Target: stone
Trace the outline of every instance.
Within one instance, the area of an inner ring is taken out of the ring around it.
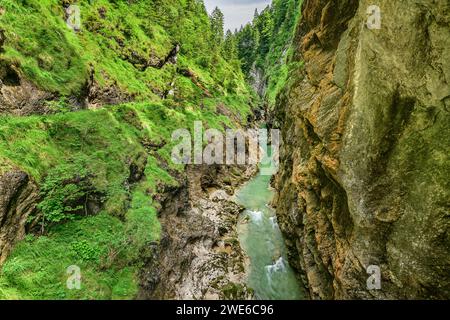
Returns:
[[[367,17],[366,10],[373,2],[366,0],[313,1],[304,0],[301,19],[294,40],[294,57],[305,63],[306,68],[297,70],[288,93],[279,96],[273,123],[281,128],[284,142],[280,154],[280,170],[274,182],[277,192],[275,203],[280,226],[287,239],[292,264],[309,286],[312,299],[450,299],[450,225],[449,214],[450,138],[449,131],[450,115],[447,103],[450,89],[450,30],[449,26],[450,4],[445,1],[420,0],[412,2],[381,0],[377,2],[382,14],[381,30],[374,30],[364,27]],[[367,289],[367,268],[371,265],[379,266],[381,273],[381,290]]]
[[[37,204],[39,200],[39,194],[37,186],[31,178],[25,173],[19,170],[11,170],[0,175],[0,267],[6,259],[11,250],[16,243],[24,238],[25,234],[25,229],[28,217],[35,212]]]

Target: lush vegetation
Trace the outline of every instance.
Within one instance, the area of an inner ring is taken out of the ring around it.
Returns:
[[[159,223],[155,215],[160,204],[151,200],[162,185],[177,185],[172,175],[183,168],[172,165],[169,158],[172,147],[171,133],[178,128],[192,128],[190,124],[197,120],[202,121],[215,129],[234,125],[229,118],[216,114],[216,101],[212,100],[201,110],[192,105],[182,109],[164,104],[130,104],[96,110],[71,113],[62,113],[50,116],[16,117],[0,117],[0,155],[11,163],[32,174],[37,181],[41,181],[42,201],[39,205],[41,214],[30,218],[30,223],[43,237],[30,237],[17,247],[2,269],[0,284],[0,298],[62,298],[124,298],[132,296],[137,291],[136,273],[145,256],[145,248],[150,242],[159,240]],[[68,265],[79,265],[83,271],[83,290],[76,293],[64,289],[65,283],[61,283]],[[104,208],[100,218],[85,216],[85,199],[90,199],[90,195],[98,195]],[[145,175],[144,179],[130,189],[127,187],[130,173],[130,162],[143,167]],[[146,143],[163,146],[152,151],[145,148]],[[122,296],[113,292],[116,285],[126,292]]]
[[[252,23],[246,25],[240,30],[233,35],[238,51],[238,56],[242,63],[242,69],[248,78],[251,78],[251,74],[252,70],[258,70],[263,72],[267,86],[264,99],[265,98],[271,108],[274,106],[276,97],[285,86],[291,72],[300,66],[293,62],[290,58],[292,54],[291,44],[297,23],[300,17],[302,0],[273,0],[271,5],[267,7],[259,14],[256,10],[254,19]]]
[[[47,103],[53,107],[55,114],[20,117],[0,115],[0,174],[13,168],[18,168],[28,173],[40,186],[41,200],[38,212],[28,220],[29,236],[18,244],[0,271],[0,299],[65,299],[121,299],[134,297],[138,289],[138,271],[148,255],[148,244],[159,240],[161,230],[156,214],[161,205],[152,198],[167,185],[177,185],[175,177],[184,168],[172,164],[169,159],[172,146],[171,135],[175,129],[192,127],[194,120],[203,121],[206,126],[220,129],[246,123],[255,97],[248,88],[238,60],[236,48],[234,56],[225,54],[228,43],[223,38],[223,16],[218,9],[210,18],[200,0],[154,0],[150,1],[100,0],[96,1],[80,0],[82,29],[77,33],[65,26],[65,8],[75,0],[3,0],[0,4],[0,27],[6,38],[0,57],[0,66],[13,66],[38,87],[53,94],[55,98]],[[101,88],[112,88],[132,98],[133,102],[72,113],[74,98],[81,98],[91,74]],[[80,266],[82,274],[82,290],[68,290],[66,286],[67,268],[70,264]],[[159,65],[177,44],[181,47],[177,62]],[[134,182],[130,177],[131,165],[143,171],[143,177]],[[99,207],[100,213],[92,209],[92,203]],[[163,94],[173,90],[173,95]]]
[[[217,42],[223,29],[223,15],[221,32],[218,23],[211,23],[202,2],[195,0],[155,0],[151,1],[101,0],[82,0],[78,1],[64,0],[3,0],[0,4],[4,11],[0,18],[0,27],[5,33],[6,41],[1,59],[1,63],[19,66],[28,78],[46,90],[63,95],[81,95],[92,69],[96,80],[104,87],[112,86],[138,100],[158,100],[172,82],[176,83],[176,96],[180,102],[187,98],[191,100],[200,98],[203,92],[193,83],[178,73],[177,69],[189,68],[193,71],[207,90],[215,95],[246,94],[247,89],[240,70],[229,65],[222,56]],[[81,28],[79,32],[74,32],[65,25],[66,16],[65,9],[70,3],[75,3],[81,7]],[[167,65],[162,68],[150,67],[156,65],[168,55],[176,43],[182,45],[178,66]],[[217,17],[213,14],[212,21],[216,21]]]

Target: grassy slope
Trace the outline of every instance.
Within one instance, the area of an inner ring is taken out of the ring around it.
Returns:
[[[62,223],[46,225],[46,235],[38,237],[30,235],[17,246],[2,268],[0,275],[0,298],[51,299],[112,299],[132,298],[138,290],[136,276],[148,244],[159,239],[160,227],[156,214],[159,204],[151,200],[161,184],[177,185],[168,172],[184,168],[171,166],[169,170],[163,163],[168,163],[171,147],[170,137],[173,130],[181,128],[191,128],[194,120],[201,120],[210,127],[221,128],[235,125],[230,119],[216,112],[217,104],[225,104],[229,110],[244,122],[251,111],[249,105],[251,97],[240,71],[235,69],[210,48],[208,41],[208,18],[202,7],[194,0],[164,1],[136,1],[131,5],[126,1],[81,1],[83,29],[77,35],[66,27],[61,3],[68,1],[45,0],[3,0],[0,5],[7,11],[0,18],[0,28],[4,29],[8,40],[0,60],[19,66],[26,77],[45,90],[56,93],[61,99],[57,106],[62,107],[66,97],[79,95],[86,81],[91,65],[95,70],[96,79],[103,87],[114,83],[122,90],[136,97],[136,102],[101,109],[43,116],[18,117],[0,116],[0,172],[17,167],[27,172],[43,186],[61,186],[69,178],[86,176],[96,192],[104,196],[104,211],[94,217],[74,216],[64,211]],[[201,90],[189,79],[179,75],[172,64],[161,69],[149,68],[142,72],[127,60],[129,50],[136,50],[138,55],[164,57],[176,42],[181,43],[182,49],[179,60],[179,66],[192,70],[213,96],[207,99]],[[127,187],[130,159],[141,161],[143,156],[147,158],[145,178],[131,189]],[[82,290],[66,289],[66,268],[71,265],[80,265],[82,273]],[[155,92],[162,92],[173,79],[176,84],[177,92],[174,98],[161,102]],[[57,208],[61,205],[55,195],[57,190],[43,194],[43,202]],[[166,145],[149,153],[143,146],[143,140]],[[106,16],[103,20],[98,13],[101,8],[106,9]]]
[[[49,233],[43,237],[29,237],[19,245],[4,265],[0,279],[0,298],[131,298],[138,289],[135,278],[142,252],[150,241],[158,241],[160,227],[155,213],[160,204],[152,202],[152,197],[157,191],[157,184],[177,184],[165,169],[161,168],[159,159],[168,160],[171,148],[170,134],[173,130],[184,127],[196,120],[200,120],[212,127],[221,128],[225,122],[231,125],[229,119],[215,115],[212,111],[178,110],[159,104],[140,103],[124,105],[101,110],[22,118],[4,117],[0,119],[0,154],[30,173],[39,181],[53,172],[69,177],[76,176],[83,167],[93,176],[92,181],[96,191],[106,195],[105,211],[98,217],[78,217],[68,223],[49,228]],[[129,174],[128,159],[139,158],[140,154],[146,153],[141,143],[145,138],[155,142],[168,142],[166,146],[148,156],[145,179],[129,192],[124,186]],[[71,265],[81,266],[83,277],[83,291],[66,290],[64,281],[66,268]]]
[[[177,74],[173,65],[161,69],[149,68],[145,71],[141,71],[131,64],[131,56],[138,56],[148,60],[165,58],[176,42],[181,43],[182,49],[179,65],[192,68],[210,91],[220,95],[235,94],[246,94],[247,90],[240,71],[230,67],[221,56],[212,52],[208,38],[209,32],[208,17],[196,0],[136,1],[131,4],[124,0],[109,1],[103,0],[90,1],[84,0],[76,2],[81,8],[81,32],[75,33],[66,27],[63,4],[75,1],[41,0],[2,0],[1,6],[6,10],[0,20],[0,28],[4,29],[8,39],[1,59],[9,63],[19,65],[27,77],[46,90],[64,95],[79,94],[88,77],[89,69],[94,67],[96,80],[103,85],[115,84],[123,91],[133,95],[139,100],[158,100],[157,92],[164,89],[173,79],[180,84],[178,88],[182,97],[194,98],[197,88]],[[99,12],[103,12],[104,19]]]

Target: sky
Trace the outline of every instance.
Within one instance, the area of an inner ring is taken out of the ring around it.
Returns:
[[[260,13],[265,7],[271,3],[271,0],[204,0],[205,6],[210,14],[216,6],[220,8],[223,13],[225,17],[225,31],[229,29],[234,31],[235,27],[239,29],[241,25],[244,25],[249,22],[253,20],[255,8],[257,8]]]

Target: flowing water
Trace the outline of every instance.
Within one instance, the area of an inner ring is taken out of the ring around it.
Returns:
[[[248,281],[248,285],[255,290],[256,299],[273,300],[290,300],[305,299],[306,296],[292,269],[287,262],[287,251],[282,234],[279,228],[275,214],[274,209],[268,206],[273,196],[273,192],[270,188],[270,184],[271,176],[259,174],[237,192],[236,197],[236,201],[246,207],[239,220],[238,231],[241,245],[250,260],[250,267]]]

